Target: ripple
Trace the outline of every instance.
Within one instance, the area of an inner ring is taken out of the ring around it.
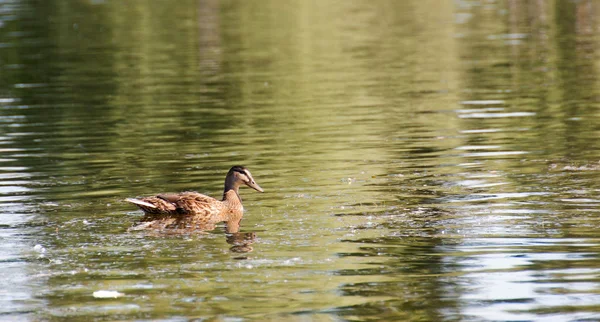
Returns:
[[[9,97],[7,98],[0,98],[0,104],[9,104],[14,103],[20,101],[20,99],[19,98],[15,98]]]
[[[465,119],[470,118],[501,118],[522,117],[534,116],[537,114],[533,112],[510,112],[508,113],[473,113],[461,114],[457,117]]]
[[[21,193],[28,192],[32,191],[32,189],[21,186],[14,186],[6,185],[2,184],[1,186],[0,184],[0,194],[6,194]]]
[[[503,146],[493,145],[482,145],[478,146],[461,146],[454,149],[461,150],[479,150],[498,149],[502,147]]]
[[[486,180],[461,180],[456,182],[457,185],[459,185],[474,189],[477,188],[486,188],[504,185],[508,184],[508,182],[493,182],[495,183],[484,181]]]
[[[468,100],[464,101],[461,101],[460,104],[465,105],[500,105],[505,104],[505,101],[503,100]]]
[[[5,167],[0,167],[0,171],[13,172],[20,172],[28,170],[28,168],[26,167],[13,166],[9,167],[10,166],[3,166]],[[10,175],[15,175],[13,174],[7,174]]]
[[[559,200],[563,202],[576,203],[583,203],[581,204],[588,203],[600,203],[600,199],[581,198],[564,198]]]
[[[596,303],[600,300],[600,296],[595,291],[599,281],[600,268],[562,268],[566,265],[570,266],[582,261],[596,261],[595,251],[591,251],[597,246],[597,240],[576,239],[506,239],[475,239],[467,241],[456,249],[465,252],[465,256],[459,256],[457,259],[466,274],[462,277],[470,286],[461,297],[471,303],[465,310],[466,314],[475,316],[500,318],[504,320],[518,320],[534,318],[536,312],[559,305],[580,306]],[[476,303],[484,303],[486,310],[482,310]],[[578,293],[585,296],[572,296]],[[567,245],[569,250],[564,250]]]
[[[499,129],[480,129],[476,130],[461,130],[460,133],[466,134],[470,134],[487,133],[496,133],[504,131],[505,130]]]
[[[14,87],[17,88],[23,89],[26,88],[38,88],[45,87],[49,84],[43,83],[17,83],[19,84],[14,84]]]
[[[484,157],[499,156],[518,155],[527,154],[530,152],[524,151],[498,151],[496,152],[479,152],[467,153],[459,154],[463,157]]]
[[[534,196],[543,196],[552,195],[552,193],[546,192],[525,192],[521,193],[497,193],[495,194],[475,193],[460,197],[453,196],[448,202],[462,202],[466,200],[473,201],[481,201],[503,199],[526,198]]]

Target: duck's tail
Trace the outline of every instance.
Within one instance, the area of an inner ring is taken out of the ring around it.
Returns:
[[[128,198],[124,201],[135,204],[141,207],[142,209],[147,208],[155,209],[159,208],[156,205],[146,202],[142,200],[130,198]]]

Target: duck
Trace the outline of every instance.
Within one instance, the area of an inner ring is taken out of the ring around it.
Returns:
[[[146,214],[132,230],[153,229],[167,229],[172,228],[190,230],[212,230],[218,222],[226,222],[226,233],[235,233],[239,231],[239,224],[243,216],[244,210],[239,192],[239,186],[245,185],[261,193],[265,191],[256,183],[247,167],[236,165],[231,168],[226,175],[222,200],[218,200],[214,198],[194,191],[160,194],[154,196],[124,199],[126,202],[134,204]]]

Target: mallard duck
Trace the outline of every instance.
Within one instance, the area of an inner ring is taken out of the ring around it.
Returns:
[[[160,194],[155,196],[138,198],[128,198],[124,200],[134,204],[144,211],[145,215],[140,224],[133,229],[138,229],[153,228],[151,229],[175,228],[209,230],[214,229],[216,223],[226,222],[228,232],[237,232],[243,213],[242,200],[239,195],[239,187],[244,184],[260,192],[264,191],[254,180],[249,170],[242,166],[233,166],[226,175],[223,199],[219,200],[196,192],[184,192],[176,194]]]

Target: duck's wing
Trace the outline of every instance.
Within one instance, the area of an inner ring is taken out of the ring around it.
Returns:
[[[147,214],[158,215],[182,215],[211,216],[220,213],[223,207],[223,203],[216,199],[196,192],[185,192],[174,194],[160,194],[155,196],[133,199],[126,199],[125,201],[135,204]]]
[[[177,206],[171,202],[155,196],[156,197],[133,198],[129,198],[125,199],[126,202],[133,203],[146,213],[149,214],[161,214],[165,215],[172,214],[177,214]]]
[[[222,209],[222,203],[216,199],[196,192],[184,192],[177,194],[169,194],[159,195],[158,197],[171,203],[176,206],[177,212],[181,214],[208,215],[218,214]]]

